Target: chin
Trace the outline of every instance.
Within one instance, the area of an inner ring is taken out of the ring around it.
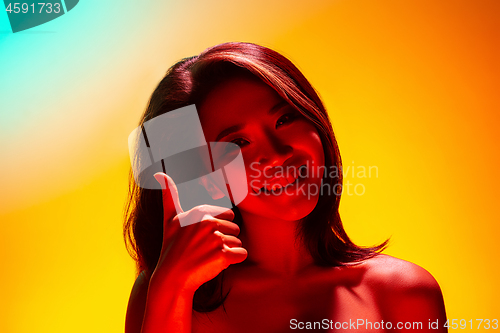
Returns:
[[[282,212],[281,216],[282,219],[290,221],[295,221],[303,219],[310,215],[315,208],[317,204],[318,200],[318,198],[314,199],[312,199],[303,205],[296,206],[292,208],[283,207],[285,211]]]
[[[247,198],[240,203],[238,207],[242,213],[266,217],[272,220],[298,221],[308,216],[315,208],[319,199],[319,195],[311,198],[285,198],[277,197],[261,198],[257,198],[260,200],[250,200],[255,198]]]

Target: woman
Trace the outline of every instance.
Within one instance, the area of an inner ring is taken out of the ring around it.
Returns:
[[[445,331],[446,316],[441,291],[433,277],[419,266],[380,253],[388,242],[372,248],[358,247],[346,235],[338,212],[342,180],[341,173],[332,174],[329,170],[341,170],[341,157],[327,113],[318,95],[302,74],[288,59],[269,49],[250,43],[226,43],[207,49],[198,56],[182,60],[172,67],[153,93],[141,124],[167,112],[195,103],[207,142],[231,142],[239,146],[244,161],[249,194],[232,210],[203,204],[183,213],[173,179],[162,173],[154,174],[163,191],[140,188],[132,181],[124,233],[131,252],[137,262],[139,274],[130,296],[126,324],[126,332],[279,332],[302,328],[335,330],[381,331],[399,329]],[[210,196],[219,196],[218,184],[209,180],[203,184]],[[188,226],[180,227],[179,219],[192,220]]]

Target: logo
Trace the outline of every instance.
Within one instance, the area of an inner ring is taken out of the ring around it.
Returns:
[[[229,142],[206,142],[198,114],[195,105],[190,105],[158,116],[146,122],[131,133],[128,138],[129,150],[133,174],[136,184],[145,189],[162,189],[153,176],[156,172],[164,172],[172,178],[178,189],[180,201],[184,209],[188,209],[205,204],[213,205],[230,209],[241,202],[248,194],[247,179],[241,150],[236,144]],[[190,223],[181,219],[180,224],[184,226]]]
[[[19,2],[4,0],[4,2],[13,33],[23,31],[45,23],[55,19],[63,15],[73,9],[80,0],[62,0],[46,2],[32,1],[23,1]]]

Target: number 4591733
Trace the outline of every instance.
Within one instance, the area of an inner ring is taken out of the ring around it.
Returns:
[[[470,327],[470,329],[474,329],[473,319],[471,319],[467,321],[464,319],[451,319],[446,321],[444,325],[444,327],[451,329],[459,329],[457,328],[464,329]],[[480,328],[489,329],[498,329],[498,319],[475,319],[477,325],[477,329],[482,329]]]
[[[31,4],[25,3],[9,3],[6,8],[6,12],[15,14],[20,13],[40,13],[44,12],[48,14],[53,13],[60,13],[61,7],[60,3],[36,3],[38,4],[32,3]]]

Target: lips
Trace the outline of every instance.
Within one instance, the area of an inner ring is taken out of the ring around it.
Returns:
[[[265,185],[261,188],[262,191],[262,189],[268,192],[276,192],[276,191],[289,186],[295,182],[298,178],[298,175],[294,176],[296,177],[291,176],[286,178],[282,177],[278,179],[272,179],[275,181],[271,181],[268,185],[265,181]]]
[[[303,165],[296,169],[297,171],[290,174],[284,175],[280,177],[273,177],[270,181],[264,180],[263,185],[259,188],[253,188],[258,193],[262,192],[270,194],[274,194],[283,192],[283,190],[292,186],[302,179],[306,177],[307,173],[307,166]]]

